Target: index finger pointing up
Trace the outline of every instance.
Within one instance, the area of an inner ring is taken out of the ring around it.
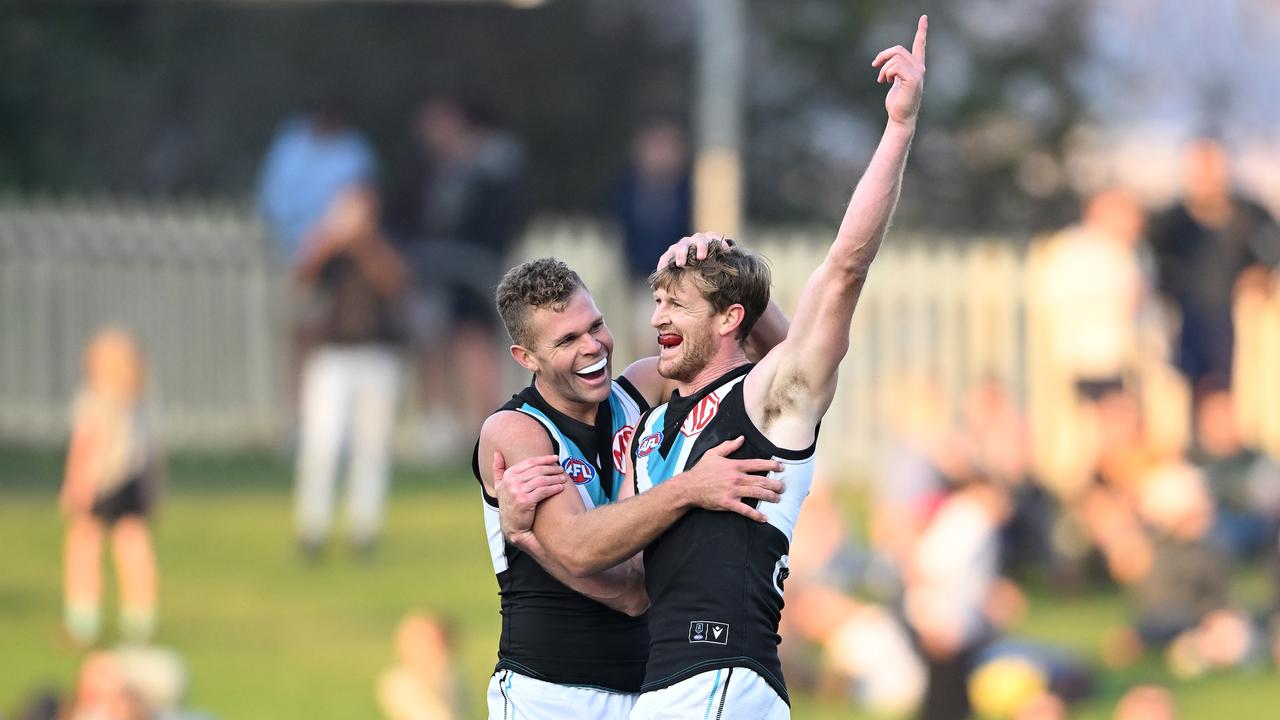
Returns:
[[[928,20],[927,15],[922,15],[918,22],[917,32],[914,39],[912,51],[912,55],[918,60],[923,63],[925,59],[928,24]]]

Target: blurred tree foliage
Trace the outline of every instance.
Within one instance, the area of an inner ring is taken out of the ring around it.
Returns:
[[[909,3],[752,0],[756,36],[752,40],[750,208],[763,217],[839,218],[852,186],[877,143],[884,123],[883,87],[869,63],[880,50],[899,44],[910,48],[918,15],[930,14],[926,96],[898,220],[911,227],[1003,231],[1053,226],[1072,218],[1076,206],[1066,187],[1061,152],[1063,138],[1079,117],[1082,108],[1070,75],[1083,50],[1083,30],[1088,4],[1051,0],[930,0]]]
[[[455,93],[487,106],[526,143],[529,163],[528,201],[533,211],[597,211],[626,156],[629,133],[655,113],[689,120],[694,61],[691,3],[674,0],[554,0],[532,11],[491,4],[271,4],[159,2],[90,4],[20,3],[0,6],[0,186],[26,192],[103,192],[127,194],[248,196],[260,159],[276,124],[318,93],[341,98],[378,148],[389,176],[414,152],[409,126],[413,108],[427,94]],[[883,125],[883,92],[869,63],[879,48],[909,43],[918,12],[931,13],[930,87],[903,205],[903,221],[915,226],[1004,230],[1059,222],[1073,210],[1061,179],[1060,142],[1080,110],[1067,76],[1081,50],[1082,4],[1060,0],[959,0],[889,3],[866,0],[749,0],[747,145],[750,217],[759,222],[831,222],[838,214]]]
[[[414,107],[429,94],[456,94],[485,107],[527,143],[530,204],[541,210],[596,209],[626,154],[625,139],[646,112],[681,113],[688,103],[688,46],[656,43],[639,25],[647,19],[626,14],[593,12],[589,4],[567,1],[527,12],[496,4],[187,3],[25,4],[0,6],[0,185],[27,191],[249,195],[261,157],[277,124],[317,95],[339,99],[378,149],[389,178],[414,151],[410,126]]]

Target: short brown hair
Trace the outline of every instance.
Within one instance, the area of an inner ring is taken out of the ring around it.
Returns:
[[[563,311],[572,295],[579,289],[586,287],[580,276],[563,262],[554,258],[541,258],[526,262],[513,268],[506,273],[496,289],[495,298],[497,308],[512,341],[519,346],[532,347],[533,343],[530,315],[534,308],[549,306],[555,312]]]
[[[754,325],[767,308],[770,297],[771,271],[764,258],[731,241],[727,243],[714,241],[709,244],[707,257],[701,261],[696,258],[696,250],[691,246],[685,267],[676,266],[674,258],[649,276],[648,283],[654,289],[672,289],[686,278],[711,305],[715,312],[722,312],[737,303],[744,307],[744,317],[738,331],[737,339],[743,344]]]

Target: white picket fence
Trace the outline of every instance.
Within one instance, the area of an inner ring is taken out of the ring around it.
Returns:
[[[0,442],[65,442],[69,399],[78,384],[83,343],[96,329],[108,324],[126,326],[141,338],[149,368],[149,403],[168,447],[224,449],[277,445],[289,414],[283,406],[284,308],[286,292],[280,268],[273,264],[261,225],[245,207],[194,203],[149,204],[116,200],[65,201],[0,199]],[[827,473],[859,475],[876,463],[889,441],[893,417],[910,410],[912,381],[932,381],[950,411],[978,380],[1001,378],[1029,408],[1037,447],[1054,448],[1064,422],[1049,411],[1052,383],[1036,360],[1034,306],[1026,302],[1028,259],[1013,243],[995,238],[915,238],[894,233],[876,261],[853,322],[851,350],[842,367],[839,393],[824,423],[820,449]],[[509,261],[550,254],[566,260],[583,275],[618,337],[617,359],[630,360],[649,350],[633,338],[648,336],[627,327],[647,316],[641,291],[628,284],[613,231],[593,220],[557,218],[534,221]],[[789,313],[802,284],[826,251],[830,230],[751,231],[743,239],[769,259],[774,270],[775,296]],[[1250,355],[1251,380],[1267,397],[1280,396],[1280,385],[1267,370],[1267,359],[1280,356],[1280,301],[1255,311],[1257,331],[1243,330],[1243,341],[1264,349]],[[1250,427],[1273,448],[1280,448],[1280,412],[1253,397]],[[411,457],[420,444],[419,409],[409,402],[397,447]],[[528,377],[509,362],[505,388],[515,390]]]
[[[173,446],[230,446],[268,439],[280,426],[279,388],[281,288],[267,255],[261,227],[242,210],[227,206],[187,204],[150,205],[109,200],[62,202],[0,200],[0,437],[12,441],[54,442],[66,437],[69,398],[79,383],[84,342],[102,325],[123,325],[141,337],[150,374],[149,397],[166,441]]]

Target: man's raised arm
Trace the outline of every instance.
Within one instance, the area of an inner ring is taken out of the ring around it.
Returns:
[[[746,386],[752,418],[771,438],[792,444],[808,442],[797,434],[811,433],[813,423],[823,415],[834,394],[837,368],[849,347],[849,327],[858,297],[894,211],[922,97],[927,29],[927,17],[921,16],[911,51],[897,45],[880,53],[871,64],[879,70],[878,82],[892,84],[884,102],[889,117],[882,139],[853,194],[834,241],[823,262],[810,277],[800,297],[785,341],[767,356]],[[768,426],[775,416],[795,417],[797,427],[808,427],[798,433],[783,432],[783,438],[773,438]]]

